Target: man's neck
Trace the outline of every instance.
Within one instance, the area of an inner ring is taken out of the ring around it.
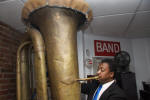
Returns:
[[[103,82],[100,82],[100,84],[104,84],[112,81],[115,79],[110,79]]]

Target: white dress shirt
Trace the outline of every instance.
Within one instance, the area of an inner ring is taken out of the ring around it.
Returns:
[[[102,85],[102,89],[101,89],[99,94],[97,100],[99,100],[102,95],[107,88],[109,88],[112,83],[114,83],[115,80],[113,80],[111,81],[106,83]],[[97,89],[95,92],[96,94]],[[95,95],[95,94],[94,93],[94,95]]]

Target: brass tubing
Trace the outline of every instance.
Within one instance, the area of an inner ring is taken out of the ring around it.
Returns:
[[[33,28],[28,28],[28,33],[30,36],[32,40],[34,50],[35,54],[34,59],[35,66],[34,64],[35,68],[34,67],[35,71],[35,76],[36,88],[37,96],[37,100],[46,100],[48,99],[47,92],[47,87],[46,74],[46,70],[45,55],[45,51],[44,42],[40,33],[40,32]]]
[[[99,79],[99,76],[96,76],[92,77],[85,78],[79,79],[75,79],[78,81],[86,81],[91,80],[95,80]]]
[[[21,70],[21,83],[22,87],[21,92],[21,100],[29,100],[30,98],[30,97],[29,93],[30,95],[29,91],[30,92],[29,88],[30,90],[30,86],[29,83],[30,85],[29,78],[29,68],[28,64],[27,55],[28,51],[27,53],[28,48],[26,47],[24,47],[21,51],[21,55],[20,53],[21,57],[21,64],[20,62]]]
[[[17,77],[16,81],[17,87],[16,86],[17,90],[16,93],[17,91],[17,100],[21,100],[21,93],[22,89],[21,86],[22,88],[21,83],[21,69],[20,64],[21,60],[20,57],[20,53],[23,47],[30,44],[32,42],[28,41],[23,43],[22,43],[19,47],[17,51],[17,61],[16,74],[16,79]]]
[[[80,78],[79,77],[78,72],[77,53],[77,39],[76,41],[77,36],[76,34],[79,25],[84,16],[80,13],[74,11],[70,9],[61,8],[53,7],[46,7],[39,9],[34,12],[30,15],[30,20],[31,24],[39,29],[43,36],[45,41],[47,57],[48,65],[48,69],[51,86],[52,98],[52,100],[80,100],[80,86],[79,82],[73,80]]]

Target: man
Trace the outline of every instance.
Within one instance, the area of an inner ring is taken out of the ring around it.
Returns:
[[[103,59],[105,60],[101,60],[103,61],[99,64],[97,74],[99,77],[98,81],[99,81],[100,84],[99,85],[97,89],[96,86],[96,85],[91,88],[88,88],[92,86],[88,86],[90,85],[86,84],[87,85],[83,84],[81,86],[81,92],[85,92],[83,91],[84,89],[82,88],[86,88],[86,90],[92,95],[87,95],[89,96],[88,99],[89,100],[126,100],[126,97],[124,93],[117,85],[115,80],[114,79],[116,68],[115,64],[112,59]]]

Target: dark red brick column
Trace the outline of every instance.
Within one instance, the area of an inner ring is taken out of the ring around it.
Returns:
[[[20,42],[22,38],[23,34],[18,32],[9,26],[1,22],[0,23],[0,100],[16,100],[16,55],[17,49],[20,44]]]

